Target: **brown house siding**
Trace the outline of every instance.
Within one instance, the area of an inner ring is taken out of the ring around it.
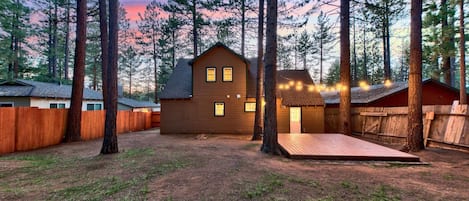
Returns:
[[[309,106],[307,107],[302,107],[302,132],[307,133],[324,133],[325,129],[324,128],[324,107],[322,106]]]
[[[281,105],[281,99],[277,98],[277,127],[278,133],[289,133],[290,131],[290,111],[289,107]]]
[[[160,130],[162,134],[187,134],[185,133],[198,134],[204,133],[211,134],[252,134],[254,121],[255,112],[245,112],[245,102],[255,102],[255,98],[247,97],[249,90],[247,84],[252,82],[251,72],[249,70],[250,65],[245,59],[240,56],[235,54],[227,48],[223,46],[214,46],[193,61],[192,66],[188,68],[189,71],[177,71],[186,73],[179,75],[189,76],[186,72],[192,71],[191,95],[187,88],[183,88],[182,92],[188,92],[182,96],[174,96],[188,99],[171,99],[171,95],[165,99],[161,98],[161,126]],[[290,129],[290,111],[288,106],[281,106],[281,99],[277,99],[277,105],[278,133],[289,133]],[[304,130],[308,131],[325,127],[317,126],[317,120],[312,119],[318,116],[314,114],[305,114],[311,112],[318,113],[315,109],[306,108],[304,116],[305,122]],[[207,67],[216,68],[216,81],[212,82],[206,82],[206,71]],[[223,81],[223,67],[232,67],[232,81],[226,82]],[[215,116],[215,103],[224,103],[224,116]],[[176,82],[175,86],[185,82]],[[305,72],[294,72],[300,74]]]
[[[242,97],[240,99],[246,100],[246,87],[247,65],[245,62],[224,48],[220,47],[216,47],[211,51],[207,52],[204,56],[198,59],[193,65],[193,98],[206,100],[215,99],[225,99],[228,94],[232,99],[236,99],[236,95],[238,94]],[[223,74],[223,68],[228,66],[233,67],[233,82],[222,82]],[[216,67],[216,82],[206,82],[206,67]]]

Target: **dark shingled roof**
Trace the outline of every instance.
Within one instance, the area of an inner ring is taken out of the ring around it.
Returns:
[[[408,85],[407,82],[394,82],[391,86],[387,87],[382,84],[375,85],[371,85],[369,89],[365,90],[359,87],[353,87],[351,90],[351,104],[363,104],[370,103],[390,95],[404,90],[408,89]],[[321,92],[321,94],[327,104],[340,104],[340,94],[336,90],[331,92]],[[423,83],[432,82],[440,84],[444,86],[450,87],[438,81],[429,78],[423,80]]]
[[[192,94],[192,69],[189,63],[192,59],[179,59],[177,64],[169,78],[164,89],[160,95],[160,99],[186,99],[191,98]]]
[[[53,83],[49,83],[27,80],[17,79],[16,81],[10,82],[6,82],[0,83],[0,96],[25,97],[33,97],[56,98],[63,98],[70,99],[72,90],[72,85],[64,85]],[[83,98],[87,100],[102,100],[102,94],[99,92],[90,89],[84,88]]]
[[[324,101],[322,97],[318,92],[314,90],[310,92],[308,90],[309,86],[313,86],[314,82],[309,74],[306,70],[282,70],[277,72],[277,84],[287,85],[291,81],[297,82],[301,82],[303,86],[301,90],[297,90],[293,87],[287,90],[278,90],[277,94],[278,93],[282,99],[282,105],[291,106],[315,106],[324,105]]]
[[[232,53],[232,54],[236,56],[243,61],[247,63],[250,61],[246,59],[246,58],[236,52],[222,43],[220,42],[218,42],[212,46],[205,51],[194,59],[190,61],[189,62],[190,66],[191,65],[197,61],[199,59],[204,56],[209,52],[213,50],[213,49],[217,47],[221,47],[227,50]]]
[[[152,102],[144,101],[140,101],[123,97],[119,97],[121,98],[118,98],[118,103],[134,108],[154,108],[158,107],[158,105]]]

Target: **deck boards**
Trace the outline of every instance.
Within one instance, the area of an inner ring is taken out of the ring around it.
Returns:
[[[287,154],[290,158],[305,159],[343,160],[371,160],[394,161],[419,162],[419,158],[416,156],[386,147],[362,140],[341,134],[278,134],[278,140],[281,147]]]

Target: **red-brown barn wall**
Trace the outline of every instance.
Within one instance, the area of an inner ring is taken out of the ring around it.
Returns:
[[[429,82],[431,83],[424,84],[422,88],[422,105],[451,105],[454,100],[459,100],[459,92],[449,88],[443,87],[435,83]],[[407,89],[400,92],[391,95],[373,102],[367,105],[373,107],[391,107],[408,106],[408,91]]]

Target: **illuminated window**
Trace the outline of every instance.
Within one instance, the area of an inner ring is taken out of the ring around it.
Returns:
[[[246,102],[245,105],[245,112],[255,112],[256,110],[256,103],[254,102]]]
[[[220,102],[216,102],[215,105],[215,116],[220,117],[220,116],[224,116],[224,103]]]
[[[216,68],[214,67],[207,67],[206,70],[206,81],[209,82],[216,82]]]
[[[229,82],[233,81],[233,68],[231,67],[223,67],[223,81],[225,82]]]

